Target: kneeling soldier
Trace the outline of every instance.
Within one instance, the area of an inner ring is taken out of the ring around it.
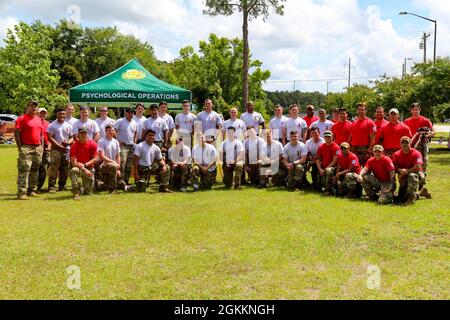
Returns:
[[[283,164],[288,173],[287,174],[287,187],[292,191],[300,188],[303,176],[305,172],[305,167],[307,160],[307,151],[306,147],[302,142],[298,141],[298,135],[297,131],[290,131],[290,142],[284,147],[283,152]]]
[[[170,167],[173,174],[173,178],[175,186],[178,183],[180,186],[180,192],[186,192],[187,183],[189,172],[190,166],[191,152],[189,147],[184,144],[183,140],[183,136],[179,136],[176,141],[176,145],[171,147],[168,151],[168,158]]]
[[[100,172],[100,177],[104,187],[111,193],[114,193],[117,187],[117,177],[121,175],[120,168],[121,161],[120,154],[120,144],[114,137],[115,130],[113,126],[109,124],[105,126],[105,136],[99,140],[98,145],[99,159],[100,157],[101,162],[98,168]]]
[[[283,155],[283,148],[282,143],[278,141],[273,139],[271,129],[268,129],[265,134],[266,134],[266,141],[262,144],[260,152],[261,158],[260,186],[262,188],[267,187],[268,177],[271,176],[272,178],[272,184],[279,186],[280,174],[280,168]]]
[[[199,134],[198,137],[200,141],[192,150],[193,166],[192,174],[193,190],[194,192],[198,191],[200,182],[201,186],[207,189],[211,189],[214,183],[217,172],[216,166],[217,156],[217,152],[213,145],[207,143],[206,139],[204,134]]]
[[[398,176],[400,186],[398,195],[401,202],[405,202],[405,205],[413,205],[420,195],[430,199],[431,197],[426,188],[422,188],[425,184],[425,175],[423,171],[423,159],[421,154],[418,150],[411,148],[411,139],[406,136],[401,138],[401,150],[400,150],[393,154],[393,160]]]
[[[164,193],[171,193],[172,191],[168,189],[168,186],[170,178],[170,167],[165,162],[162,156],[161,149],[154,143],[155,139],[155,131],[148,129],[145,136],[146,140],[135,147],[133,162],[136,185],[125,188],[126,191],[130,191],[145,192],[150,180],[151,174],[156,174],[159,178],[159,192]]]
[[[260,185],[260,171],[261,161],[260,152],[261,147],[264,143],[263,139],[257,136],[256,128],[250,125],[247,129],[247,134],[248,138],[244,141],[245,155],[245,170],[247,173],[252,184],[255,185]]]
[[[87,127],[83,126],[78,129],[78,140],[70,147],[70,160],[72,167],[69,174],[72,184],[72,191],[74,195],[74,200],[80,200],[80,194],[88,195],[92,194],[95,179],[94,176],[95,172],[94,167],[98,160],[97,144],[88,138],[88,132]],[[78,180],[81,176],[82,182],[81,187]]]
[[[393,195],[396,189],[395,176],[395,168],[391,159],[383,154],[384,148],[380,145],[376,145],[373,149],[374,157],[369,159],[358,177],[358,180],[362,185],[368,197],[372,200],[378,200],[378,203],[382,205],[391,204],[393,201]],[[378,196],[378,191],[381,194]]]
[[[324,187],[326,195],[331,195],[333,192],[333,177],[335,176],[338,156],[340,155],[340,148],[333,140],[333,133],[330,131],[326,131],[324,134],[325,143],[320,146],[317,152],[316,157],[316,165],[318,169],[319,174],[320,188]]]
[[[234,176],[234,189],[240,189],[241,177],[243,173],[243,168],[245,159],[244,148],[242,143],[236,139],[235,134],[235,128],[230,126],[227,130],[227,139],[221,144],[220,151],[220,159],[223,165],[223,182],[227,188],[231,188],[233,183],[233,174]]]
[[[361,184],[357,180],[358,176],[361,171],[361,169],[358,158],[354,153],[350,152],[350,146],[346,141],[340,145],[341,153],[338,157],[338,162],[337,173],[333,179],[333,183],[337,186],[337,192],[339,196],[343,196],[348,195],[349,198],[357,198],[361,196],[362,188]]]

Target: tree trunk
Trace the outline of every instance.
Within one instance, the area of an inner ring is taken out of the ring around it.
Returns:
[[[246,4],[244,4],[243,11],[243,46],[244,44],[243,51],[243,65],[242,92],[242,96],[243,110],[245,110],[248,101],[249,89],[248,77],[249,65],[249,53],[248,30],[248,13]]]

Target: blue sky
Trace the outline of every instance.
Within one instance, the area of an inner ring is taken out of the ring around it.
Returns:
[[[439,20],[438,41],[438,55],[450,55],[450,2],[439,0],[401,0],[397,1],[377,0],[287,0],[285,7],[285,15],[281,17],[272,14],[265,23],[260,19],[250,22],[251,49],[254,57],[263,61],[263,67],[271,71],[272,77],[265,87],[269,90],[289,90],[293,88],[293,80],[297,80],[296,89],[326,91],[326,81],[317,82],[309,80],[347,78],[347,57],[352,57],[353,65],[352,72],[356,82],[368,82],[364,78],[385,74],[394,76],[401,74],[404,57],[411,57],[420,62],[424,53],[418,47],[423,30],[433,32],[433,24],[412,16],[398,16],[399,11],[408,11]],[[75,5],[80,12],[80,21],[83,26],[116,26],[124,33],[131,34],[153,45],[158,58],[169,61],[177,57],[179,49],[187,45],[197,46],[199,40],[206,40],[210,32],[227,37],[241,37],[241,21],[238,15],[227,17],[210,17],[202,15],[203,0],[111,0],[107,2],[90,0],[44,0],[39,2],[30,0],[0,0],[0,37],[4,37],[5,31],[20,20],[28,22],[38,19],[50,23],[55,23],[61,18],[75,16],[69,7]],[[346,80],[329,82],[330,91],[341,91],[346,85]],[[430,49],[428,56],[432,57],[433,33],[428,44]]]

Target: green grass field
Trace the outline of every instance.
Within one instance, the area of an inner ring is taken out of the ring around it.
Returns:
[[[433,153],[428,185],[434,200],[422,200],[412,207],[384,207],[368,202],[329,198],[316,193],[290,193],[284,190],[246,188],[241,191],[228,191],[218,187],[210,192],[162,195],[153,190],[145,194],[97,194],[74,203],[69,192],[42,195],[38,198],[21,202],[15,200],[16,160],[16,147],[0,147],[0,299],[450,299],[450,255],[450,153],[444,151]],[[71,290],[66,286],[67,266],[77,265],[81,271],[81,290]],[[368,268],[371,264],[381,269],[381,288],[368,290]]]

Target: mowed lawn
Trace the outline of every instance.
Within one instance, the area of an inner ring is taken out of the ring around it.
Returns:
[[[229,191],[217,186],[214,191],[196,193],[160,195],[154,189],[144,194],[97,194],[74,203],[70,192],[43,195],[38,198],[22,202],[15,200],[16,186],[16,147],[0,147],[0,299],[450,299],[450,257],[450,152],[441,151],[432,155],[428,185],[434,200],[422,200],[412,207],[381,207],[373,203],[325,197],[316,193],[290,193],[283,189],[260,190],[249,188],[239,191]],[[81,290],[71,290],[66,286],[67,266],[77,265],[81,271]],[[368,268],[371,264],[381,269],[381,284],[380,289],[368,290]]]

